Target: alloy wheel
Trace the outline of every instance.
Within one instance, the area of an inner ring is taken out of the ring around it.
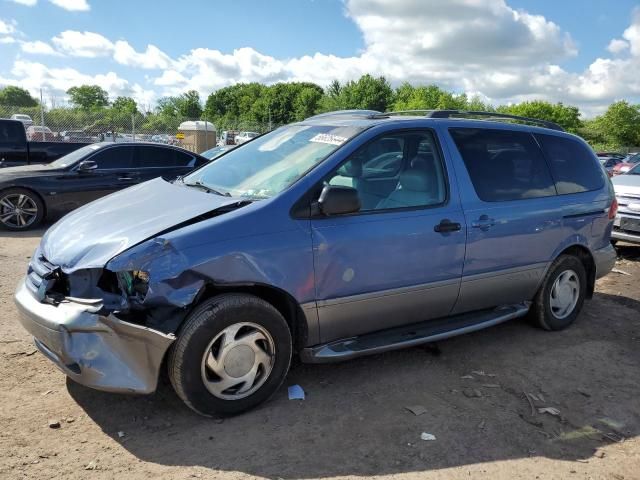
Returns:
[[[0,221],[7,227],[23,229],[29,227],[36,220],[38,213],[38,207],[34,199],[27,195],[22,193],[10,193],[0,198]]]

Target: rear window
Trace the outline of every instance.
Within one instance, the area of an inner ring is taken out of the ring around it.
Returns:
[[[559,194],[566,194],[577,193],[601,189],[604,184],[603,173],[594,160],[592,151],[579,141],[569,138],[551,135],[537,134],[536,137],[540,143],[549,162],[556,185]],[[612,165],[618,162],[612,161]]]
[[[18,145],[24,142],[24,128],[22,124],[18,122],[7,121],[5,122],[0,121],[0,144],[14,144]]]
[[[552,196],[556,194],[553,180],[547,164],[532,134],[517,131],[467,128],[451,128],[450,133],[464,162],[478,197],[483,201],[495,202]]]
[[[195,165],[195,158],[191,155],[169,148],[162,148],[151,146],[137,146],[137,152],[135,166],[143,168],[178,167],[186,167]]]

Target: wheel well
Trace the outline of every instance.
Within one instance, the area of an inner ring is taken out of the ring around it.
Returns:
[[[207,284],[201,291],[192,306],[194,306],[211,297],[225,293],[245,293],[257,296],[269,303],[281,313],[287,322],[291,331],[295,350],[305,347],[308,334],[308,330],[305,315],[297,301],[288,293],[280,289],[271,286],[258,284],[242,285],[219,285]]]
[[[28,187],[18,186],[13,186],[5,188],[4,188],[0,190],[0,194],[8,190],[14,189],[18,189],[25,190],[31,193],[37,197],[41,202],[43,206],[43,221],[46,217],[47,213],[47,208],[46,203],[43,197],[40,193],[33,189]]]
[[[574,245],[569,247],[560,253],[560,255],[570,255],[576,257],[583,263],[587,276],[587,289],[586,294],[587,298],[592,298],[595,289],[596,269],[595,262],[589,250],[583,246],[578,245]]]

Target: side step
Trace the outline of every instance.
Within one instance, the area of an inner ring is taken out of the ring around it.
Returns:
[[[301,351],[301,360],[306,363],[326,363],[346,360],[362,356],[374,354],[410,347],[443,339],[483,329],[515,318],[524,316],[529,310],[529,303],[500,307],[495,309],[469,313],[422,322],[335,341],[330,343],[306,348]]]

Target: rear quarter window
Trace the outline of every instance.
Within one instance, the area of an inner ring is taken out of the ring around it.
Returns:
[[[0,121],[0,144],[20,144],[24,142],[24,128],[22,124],[18,122],[9,121],[5,122]]]
[[[540,149],[532,135],[526,132],[497,129],[465,128],[451,128],[450,133],[464,162],[477,196],[482,200],[488,202],[497,202],[554,196],[556,192],[549,168]]]
[[[559,194],[569,194],[597,190],[603,188],[604,182],[602,170],[596,161],[591,150],[579,141],[569,138],[552,135],[535,134],[549,162],[553,177]]]

